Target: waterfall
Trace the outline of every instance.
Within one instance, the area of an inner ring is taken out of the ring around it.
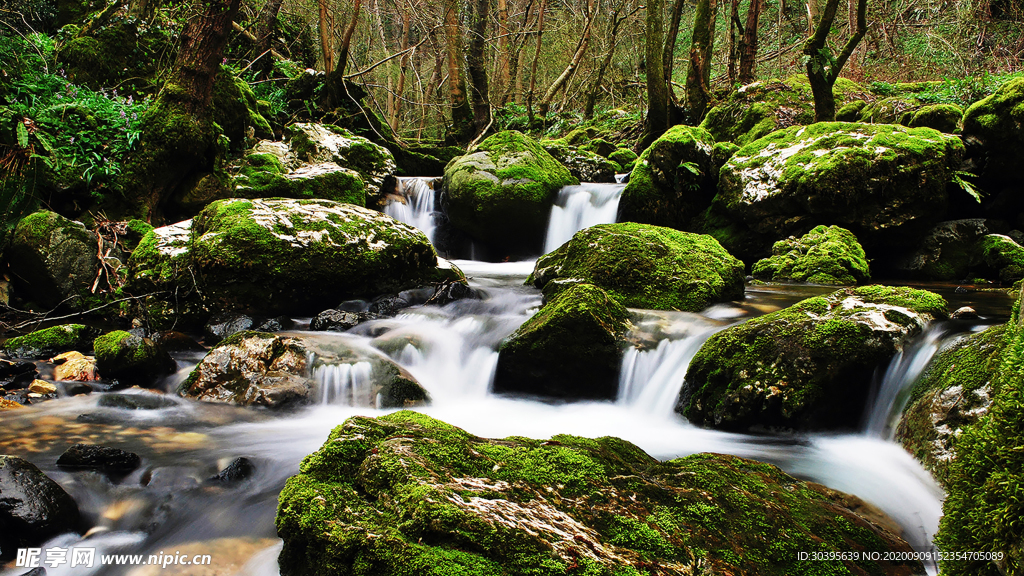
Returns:
[[[441,179],[437,178],[403,177],[398,178],[397,192],[400,198],[391,198],[385,207],[384,212],[393,218],[416,227],[424,232],[430,242],[434,243],[435,219],[435,194],[434,185]]]
[[[941,346],[943,338],[948,333],[948,327],[940,323],[933,323],[920,335],[914,339],[890,361],[873,400],[868,403],[865,433],[878,438],[891,439],[895,429],[894,424],[908,401],[910,390]]]
[[[565,186],[559,192],[550,216],[544,251],[551,252],[569,240],[578,231],[597,224],[615,223],[620,197],[625,184],[612,184],[584,183],[577,186]]]
[[[362,361],[351,364],[321,365],[313,369],[313,379],[316,383],[319,399],[319,403],[324,405],[333,404],[349,406],[376,407],[376,398],[370,398],[371,391],[372,367],[369,362]]]
[[[662,339],[654,350],[641,351],[631,347],[624,354],[620,371],[618,396],[617,403],[641,412],[656,416],[666,417],[672,414],[689,364],[705,341],[717,330],[712,329],[676,340]]]

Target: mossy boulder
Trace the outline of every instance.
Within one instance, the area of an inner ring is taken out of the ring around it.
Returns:
[[[395,175],[397,169],[393,155],[387,148],[337,126],[306,123],[294,123],[285,128],[291,158],[284,165],[293,170],[300,168],[302,164],[314,164],[333,163],[358,173],[366,185],[367,205],[376,206],[383,201],[385,180]]]
[[[919,562],[799,561],[798,552],[898,551],[912,553],[911,547],[897,536],[854,511],[865,504],[857,498],[793,478],[771,465],[721,454],[699,454],[660,463],[629,442],[609,437],[592,439],[559,434],[546,441],[519,437],[495,440],[476,437],[456,427],[413,412],[403,411],[378,418],[354,417],[334,429],[321,449],[303,459],[298,475],[289,479],[280,495],[276,526],[284,545],[280,558],[283,576],[348,573],[357,576],[421,576],[445,574],[476,576],[541,574],[551,576],[578,574],[636,576],[655,570],[663,574],[758,574],[764,576],[809,576],[819,574],[925,574]]]
[[[971,156],[976,164],[975,173],[985,179],[997,182],[1018,180],[1019,168],[1024,160],[1024,98],[1024,77],[1013,79],[1002,86],[991,95],[971,105],[964,114],[962,133],[965,141],[972,144]]]
[[[153,229],[144,236],[128,260],[128,276],[125,286],[125,291],[138,297],[152,326],[159,329],[166,329],[180,323],[179,328],[201,326],[208,312],[202,301],[201,293],[188,252],[191,240],[191,219],[171,225]]]
[[[559,398],[615,400],[622,353],[626,346],[626,334],[631,328],[629,311],[600,288],[590,284],[576,284],[559,292],[501,344],[493,387],[495,392],[519,393]]]
[[[251,200],[236,199],[214,202],[193,219],[188,256],[202,291],[212,308],[273,316],[280,314],[314,314],[347,299],[395,292],[441,279],[437,256],[427,238],[421,231],[381,213],[352,205],[323,200],[301,200],[283,199]]]
[[[992,379],[998,368],[1005,346],[1005,325],[997,325],[979,333],[961,335],[938,352],[914,386],[896,428],[895,439],[943,484],[947,482],[949,468],[956,457],[956,439],[965,429],[987,414],[992,402]]]
[[[389,408],[419,405],[428,400],[428,395],[410,374],[382,355],[349,346],[340,340],[319,339],[244,330],[229,337],[207,353],[178,390],[181,395],[205,401],[276,409],[321,400],[364,407]],[[361,364],[366,367],[368,379],[361,387],[346,388],[344,397],[337,397],[337,391],[323,389],[332,386],[332,370],[351,369]]]
[[[908,126],[922,106],[922,102],[910,94],[904,94],[879,99],[868,103],[859,109],[855,122],[871,124],[897,124]]]
[[[293,170],[287,169],[277,156],[271,154],[258,153],[245,156],[241,161],[234,179],[233,196],[240,198],[318,198],[362,206],[366,205],[366,186],[360,174],[354,170],[343,167],[333,162],[303,165]]]
[[[618,148],[608,156],[609,160],[616,162],[624,173],[628,173],[632,171],[639,156],[633,151],[627,148]]]
[[[166,351],[151,340],[125,331],[114,331],[96,338],[93,344],[97,369],[103,378],[115,379],[124,384],[141,385],[150,385],[161,376],[173,373],[176,368],[176,364]]]
[[[35,331],[24,335],[11,338],[4,343],[3,350],[9,356],[15,358],[24,358],[43,359],[52,357],[63,352],[70,351],[89,352],[92,348],[92,341],[96,334],[96,330],[81,324],[66,324]]]
[[[983,277],[998,278],[1001,282],[1012,283],[1024,278],[1024,248],[1008,236],[997,234],[989,234],[980,238],[976,246],[976,256],[978,267],[989,271]]]
[[[222,128],[224,135],[230,139],[232,149],[239,150],[246,148],[245,141],[247,134],[251,131],[249,138],[273,138],[274,134],[269,122],[260,114],[255,96],[250,86],[226,66],[222,65],[214,80],[212,105],[214,121]]]
[[[951,104],[935,104],[921,107],[914,115],[909,123],[909,127],[927,127],[935,129],[945,133],[952,133],[956,132],[963,117],[964,111],[961,107]]]
[[[39,211],[25,217],[18,224],[6,253],[16,293],[40,306],[51,308],[63,304],[73,308],[85,307],[86,298],[93,297],[92,286],[97,277],[100,264],[97,254],[101,246],[105,254],[109,252],[108,263],[112,269],[116,270],[124,256],[119,248],[105,240],[100,240],[97,235],[79,222],[69,220],[53,212]]]
[[[708,207],[715,194],[717,175],[713,160],[714,139],[710,133],[700,128],[681,125],[671,128],[648,147],[636,161],[620,200],[618,220],[665,226],[680,229],[689,229],[690,220]]]
[[[944,298],[928,291],[875,285],[841,290],[826,296],[810,298],[788,308],[768,314],[716,333],[702,346],[689,365],[675,410],[697,425],[735,431],[775,429],[793,430],[852,429],[858,425],[869,395],[872,375],[878,366],[890,360],[907,339],[919,333],[929,321],[947,316]]]
[[[947,186],[963,155],[964,148],[960,139],[929,128],[907,128],[900,126],[845,123],[818,123],[804,127],[793,127],[778,131],[745,146],[735,153],[721,170],[718,193],[712,207],[713,211],[744,226],[761,237],[766,247],[780,237],[802,234],[819,224],[835,224],[851,230],[866,247],[908,245],[943,216],[947,203]]]
[[[683,232],[667,228],[632,223],[598,225],[577,232],[570,241],[538,260],[527,282],[543,290],[548,297],[569,286],[578,283],[590,283],[603,289],[624,307],[699,312],[715,302],[742,299],[744,287],[743,263],[732,256],[714,239],[709,236]]]
[[[863,248],[851,232],[837,226],[817,226],[799,239],[792,237],[776,242],[773,247],[773,255],[754,264],[752,268],[752,275],[756,278],[774,281],[791,281],[838,285],[853,285],[862,284],[870,280],[869,265]]]
[[[709,110],[700,127],[708,131],[716,141],[728,141],[744,146],[775,131],[797,125],[807,125],[814,122],[814,105],[810,85],[805,74],[799,74],[781,80],[775,79],[755,82],[742,87],[731,93],[725,101]],[[867,94],[866,90],[857,84],[845,78],[838,78],[832,90],[838,108]]]
[[[440,196],[441,204],[452,225],[475,239],[492,247],[499,253],[520,255],[537,254],[541,248],[550,211],[559,190],[564,186],[579,184],[578,180],[534,140],[516,131],[505,131],[488,137],[471,153],[455,159],[446,167],[442,192]]]
[[[960,281],[969,277],[973,265],[976,259],[976,247],[978,240],[991,232],[989,222],[980,218],[973,218],[940,222],[926,233],[911,252],[896,259],[892,266],[895,271],[902,276],[926,280],[945,280]]]
[[[617,163],[594,152],[575,147],[545,142],[542,147],[560,163],[566,167],[572,176],[581,182],[610,183],[615,182],[615,175],[622,169]]]

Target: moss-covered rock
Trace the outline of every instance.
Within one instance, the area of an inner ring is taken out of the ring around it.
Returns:
[[[996,277],[1003,282],[1011,283],[1024,278],[1024,248],[1007,236],[999,234],[989,234],[980,238],[975,247],[975,256],[979,268],[987,269],[989,273],[985,276]]]
[[[389,408],[419,405],[428,400],[428,395],[410,374],[382,355],[351,347],[339,340],[317,339],[250,331],[243,331],[230,336],[210,351],[196,367],[179,389],[181,395],[204,401],[273,408],[279,408],[318,400],[365,407]],[[334,390],[330,386],[344,386],[344,379],[334,377],[344,371],[352,371],[361,365],[366,368],[367,381],[350,384],[350,388]]]
[[[27,300],[50,309],[61,304],[80,309],[92,295],[92,286],[97,277],[100,264],[97,254],[101,245],[105,254],[109,250],[112,265],[117,265],[124,256],[119,248],[105,240],[100,239],[80,222],[69,220],[53,212],[39,211],[25,217],[18,224],[6,254],[12,273],[15,290]]]
[[[274,134],[269,122],[260,114],[255,96],[250,86],[243,80],[237,77],[229,67],[222,65],[214,80],[213,91],[213,118],[222,129],[224,134],[230,139],[232,148],[238,150],[246,148],[245,139],[251,129],[251,138],[272,138]]]
[[[270,315],[285,314],[314,314],[347,299],[393,292],[438,280],[438,259],[429,241],[421,231],[378,212],[325,200],[248,200],[237,199],[214,202],[193,219],[188,256],[203,293],[212,308]]]
[[[609,160],[615,162],[620,166],[623,173],[630,173],[633,169],[638,158],[638,155],[630,149],[626,148],[618,148],[608,156]]]
[[[208,312],[202,301],[201,294],[188,252],[190,241],[192,220],[150,230],[128,258],[128,276],[125,286],[126,291],[139,297],[147,319],[154,328],[167,329],[180,322],[179,328],[201,326]]]
[[[693,311],[699,311],[716,302],[743,298],[743,264],[724,250],[718,242],[709,236],[689,233],[661,227],[630,223],[597,225],[577,232],[571,240],[556,250],[539,258],[527,282],[543,290],[548,297],[573,284],[590,283],[607,291],[610,296],[625,306],[635,308]]]
[[[493,386],[495,392],[521,393],[560,398],[612,400],[616,397],[621,356],[626,344],[626,334],[631,328],[629,311],[600,288],[589,284],[576,284],[559,292],[501,344]]]
[[[969,277],[976,258],[978,240],[991,232],[989,224],[985,219],[975,218],[940,222],[925,234],[912,252],[897,259],[893,267],[900,275],[916,279],[960,281]]]
[[[689,229],[690,220],[708,207],[715,193],[717,174],[713,160],[714,138],[704,129],[682,125],[671,128],[648,147],[636,161],[620,200],[618,220],[644,223],[681,229]]]
[[[952,133],[956,132],[962,119],[965,111],[957,105],[949,104],[935,104],[921,107],[914,115],[908,125],[911,127],[927,127],[935,129],[945,133]]]
[[[4,352],[11,357],[41,359],[53,357],[63,352],[75,350],[86,353],[92,349],[92,341],[96,334],[97,330],[80,324],[66,324],[43,329],[8,339],[3,346]]]
[[[847,230],[836,226],[817,226],[799,239],[794,237],[776,242],[773,247],[773,256],[754,263],[751,274],[756,278],[775,281],[791,281],[838,285],[853,285],[862,284],[870,280],[869,267],[865,252],[853,234]]]
[[[806,125],[814,122],[814,105],[810,85],[805,74],[798,74],[782,80],[774,79],[756,82],[742,87],[731,94],[725,101],[711,109],[700,126],[709,132],[716,141],[729,141],[744,146],[777,130],[797,125]],[[867,94],[865,89],[845,78],[839,78],[832,89],[838,108]]]
[[[929,321],[947,316],[944,298],[927,291],[876,285],[838,291],[826,296],[811,298],[783,310],[774,312],[716,333],[702,346],[689,365],[676,409],[697,425],[729,430],[798,429],[847,429],[857,427],[869,394],[872,372],[898,352],[909,337],[918,334]]]
[[[1024,78],[1016,78],[1005,84],[989,96],[971,105],[964,114],[962,131],[965,141],[976,142],[978,150],[971,154],[977,165],[975,174],[991,181],[1004,181],[1018,179],[1019,168],[1024,160]]]
[[[383,187],[386,179],[396,174],[396,164],[393,156],[388,149],[337,126],[305,123],[296,123],[286,127],[286,131],[291,158],[284,166],[294,170],[300,168],[300,164],[312,164],[333,163],[358,173],[366,185],[367,205],[376,206],[383,201]]]
[[[537,254],[542,244],[550,211],[558,191],[564,186],[578,184],[578,180],[534,140],[516,131],[505,131],[491,136],[484,140],[473,153],[454,159],[446,168],[440,201],[453,226],[504,254]]]
[[[234,181],[233,196],[240,198],[318,198],[362,206],[366,206],[366,186],[360,174],[353,170],[344,168],[333,162],[303,165],[294,170],[286,169],[277,156],[270,154],[257,153],[247,155],[240,163]]]
[[[895,438],[906,450],[912,454],[944,485],[947,480],[948,470],[956,456],[955,444],[964,429],[989,412],[993,392],[991,382],[1001,360],[1005,344],[1005,326],[999,325],[979,333],[962,336],[942,349],[933,359],[912,390],[911,396],[896,427]]]
[[[755,574],[766,576],[806,576],[826,574],[925,574],[920,563],[798,561],[798,552],[912,551],[902,539],[853,511],[862,501],[818,485],[799,481],[773,466],[727,455],[699,454],[660,463],[629,442],[610,437],[591,439],[559,434],[546,441],[517,437],[500,440],[483,439],[424,415],[403,411],[379,418],[353,417],[333,431],[321,449],[307,457],[281,493],[276,524],[284,545],[280,558],[283,576],[330,574],[393,576],[461,575],[636,576],[643,574]]]
[[[93,346],[95,353],[96,367],[103,378],[115,379],[124,384],[143,385],[151,384],[160,377],[174,372],[177,365],[165,350],[147,338],[131,334],[125,331],[115,331],[103,335],[95,339]]]
[[[572,176],[581,182],[615,183],[615,175],[622,169],[617,163],[588,150],[554,143],[543,142],[543,149],[568,169]]]
[[[911,94],[903,94],[879,99],[868,103],[859,109],[859,112],[854,122],[873,124],[897,124],[908,126],[922,106],[922,102]]]
[[[805,127],[793,127],[775,132],[740,149],[721,169],[718,192],[712,210],[763,236],[765,246],[779,238],[803,233],[818,224],[835,224],[851,230],[866,247],[906,245],[940,218],[947,204],[946,188],[963,155],[963,144],[959,139],[928,128],[909,129],[901,126],[842,123],[820,123]]]

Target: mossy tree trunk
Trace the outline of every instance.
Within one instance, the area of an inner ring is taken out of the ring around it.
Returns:
[[[474,139],[487,130],[491,122],[491,112],[485,56],[487,24],[489,13],[490,0],[477,0],[472,4],[471,23],[471,38],[468,56],[468,73],[470,81],[471,91],[470,97],[472,105],[473,118],[472,123],[472,135]]]
[[[239,7],[239,0],[202,0],[202,10],[186,24],[181,34],[180,49],[173,68],[153,105],[147,110],[141,122],[140,149],[134,162],[128,167],[121,181],[121,191],[135,204],[133,212],[155,222],[163,222],[163,207],[183,183],[200,172],[212,170],[218,153],[218,132],[212,117],[213,84],[221,63],[226,43]]]
[[[717,0],[698,0],[695,14],[686,83],[686,101],[687,119],[690,124],[696,125],[701,121],[706,113],[711,101],[710,86],[711,65],[714,43],[714,34],[717,11]]]
[[[866,0],[858,0],[857,13],[857,29],[851,34],[838,58],[833,56],[827,45],[827,38],[831,30],[838,8],[839,0],[828,0],[812,35],[805,43],[803,52],[807,59],[806,68],[815,104],[815,122],[833,121],[835,117],[835,102],[832,89],[844,65],[866,33]]]
[[[669,128],[669,86],[665,77],[664,54],[664,12],[665,0],[649,0],[646,5],[645,33],[646,31],[645,52],[646,85],[648,97],[648,107],[644,130],[637,145],[638,152],[646,148]]]
[[[473,114],[466,96],[466,86],[463,62],[464,56],[462,42],[463,35],[460,20],[459,8],[461,3],[457,0],[446,0],[444,7],[444,24],[447,48],[446,53],[447,59],[449,94],[449,103],[451,111],[451,128],[446,141],[450,143],[468,143],[472,137]]]

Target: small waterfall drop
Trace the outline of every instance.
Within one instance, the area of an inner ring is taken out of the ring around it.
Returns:
[[[642,351],[631,347],[624,354],[620,371],[619,388],[617,403],[641,412],[662,417],[666,417],[672,414],[690,362],[702,345],[717,330],[709,330],[675,340],[662,339],[655,349]]]
[[[319,396],[319,403],[325,405],[332,404],[350,406],[376,407],[376,399],[371,398],[372,365],[366,361],[349,364],[320,365],[313,369],[313,379],[316,383]]]
[[[870,436],[886,439],[891,439],[895,429],[894,422],[899,416],[909,398],[910,389],[917,380],[941,347],[949,328],[941,323],[933,323],[927,327],[923,333],[913,340],[890,361],[873,401],[869,403],[865,433]]]
[[[398,177],[397,191],[400,198],[391,198],[383,210],[386,214],[400,221],[416,227],[423,231],[431,242],[434,243],[435,221],[435,184],[439,182],[440,178]]]
[[[576,186],[566,186],[561,189],[552,208],[544,248],[545,253],[551,252],[569,240],[578,231],[597,224],[615,223],[619,203],[625,184],[584,183]]]

